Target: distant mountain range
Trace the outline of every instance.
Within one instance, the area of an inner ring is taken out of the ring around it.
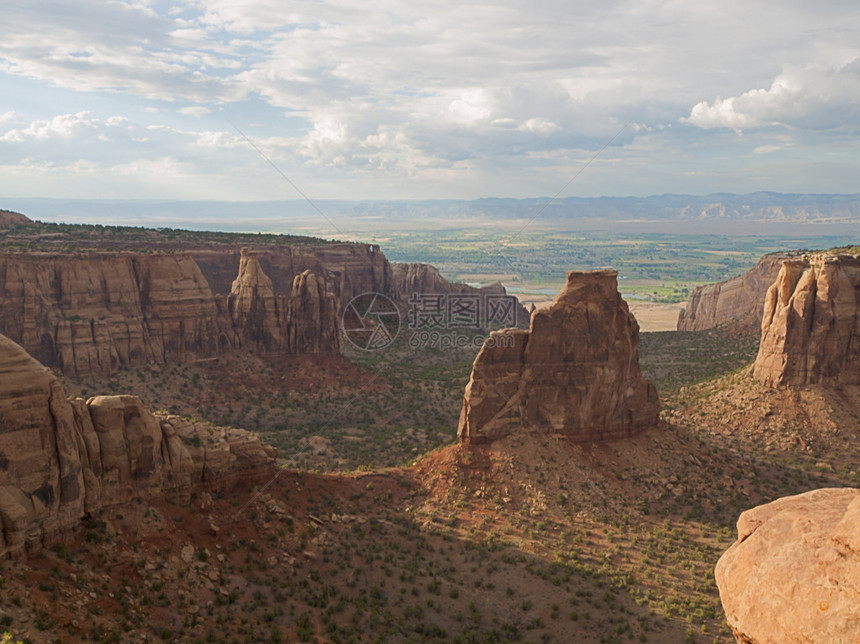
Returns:
[[[551,198],[508,199],[381,201],[294,200],[255,202],[120,200],[0,199],[0,207],[21,212],[34,219],[75,223],[102,223],[242,231],[287,232],[309,232],[329,237],[346,237],[348,232],[376,230],[394,225],[402,229],[421,229],[493,226],[516,228],[525,224],[545,230],[606,230],[611,231],[740,234],[860,234],[860,194],[790,194],[758,192],[744,195],[718,193],[701,196],[668,194],[645,197]]]

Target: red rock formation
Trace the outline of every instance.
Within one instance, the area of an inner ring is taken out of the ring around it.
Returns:
[[[219,312],[205,279],[191,258],[181,255],[149,255],[120,253],[67,256],[60,255],[18,254],[0,255],[0,329],[45,364],[58,367],[68,375],[109,374],[121,364],[135,366],[211,356],[236,345],[236,336]]]
[[[746,644],[809,642],[854,642],[860,630],[860,565],[860,489],[819,489],[775,501],[743,512],[738,521],[738,539],[723,555],[716,565],[715,576],[728,623],[739,642]]]
[[[392,267],[376,245],[308,241],[294,246],[267,246],[241,252],[237,249],[209,247],[176,252],[139,253],[123,251],[70,254],[24,253],[0,253],[0,331],[27,349],[37,360],[70,376],[109,375],[120,366],[140,366],[214,357],[244,346],[265,354],[338,352],[338,309],[359,293],[378,292],[397,300],[400,293],[392,277]],[[433,293],[505,293],[500,284],[480,289],[447,282],[430,266],[416,272],[431,276],[421,283]]]
[[[325,276],[333,287],[333,292],[342,306],[359,293],[376,292],[392,296],[391,266],[377,245],[316,240],[315,244],[255,246],[249,249],[256,257],[264,273],[271,279],[274,295],[290,296],[293,278],[308,269],[318,276]],[[199,267],[216,295],[229,295],[241,260],[240,248],[217,249],[207,248],[187,250]]]
[[[275,296],[272,280],[265,274],[255,253],[246,249],[242,249],[238,277],[234,280],[228,300],[228,307],[233,324],[238,331],[241,338],[259,351],[278,352],[285,350],[287,346],[286,321],[288,303],[285,296]]]
[[[319,353],[336,352],[339,346],[338,319],[338,304],[336,298],[324,281],[309,269],[294,278],[290,299],[289,316],[287,321],[289,342],[291,351],[305,353]]]
[[[840,255],[818,254],[785,261],[776,281],[767,292],[761,325],[762,337],[754,371],[755,378],[768,385],[801,385],[819,383],[860,384],[860,255]]]
[[[281,353],[334,353],[338,351],[338,305],[335,295],[323,279],[319,278],[310,270],[306,270],[292,280],[290,296],[276,295],[271,280],[263,270],[257,253],[242,248],[239,275],[233,283],[228,302],[228,309],[234,326],[238,331],[244,344],[254,347],[258,352]]]
[[[758,330],[764,306],[764,298],[768,288],[775,280],[783,260],[797,255],[789,253],[778,253],[764,256],[751,270],[742,275],[723,282],[697,287],[690,296],[684,310],[679,313],[677,331],[700,331],[723,325],[730,325],[740,330]]]
[[[494,296],[506,296],[506,289],[499,281],[482,287],[473,287],[463,283],[450,282],[443,277],[436,267],[421,263],[392,263],[391,268],[393,288],[394,292],[393,299],[408,303],[412,294],[465,295]],[[510,325],[525,328],[529,325],[530,314],[514,297],[514,308],[512,321]],[[482,320],[487,321],[487,312],[485,307]],[[480,306],[487,307],[488,303],[484,301]]]
[[[535,431],[551,434],[561,434],[573,440],[593,442],[630,436],[656,423],[660,406],[654,386],[641,376],[638,361],[638,325],[617,290],[617,271],[571,272],[566,286],[549,307],[532,314],[530,330],[509,329],[493,332],[485,342],[474,363],[471,378],[466,388],[458,431],[460,441],[474,443],[491,441],[517,431]]]
[[[188,497],[201,489],[225,491],[237,485],[268,480],[274,472],[274,450],[244,430],[230,430],[168,417],[159,419],[144,409],[138,398],[131,396],[102,396],[90,399],[68,401],[58,380],[14,342],[0,335],[0,556],[40,545],[45,541],[78,527],[82,518],[103,508],[135,500],[166,496]]]

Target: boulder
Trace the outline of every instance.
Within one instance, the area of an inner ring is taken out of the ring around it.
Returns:
[[[475,360],[470,380],[466,388],[458,430],[460,441],[470,443],[488,442],[518,431],[532,431],[565,436],[573,441],[592,442],[627,437],[656,424],[659,410],[659,401],[653,384],[641,375],[638,360],[638,324],[617,290],[617,271],[604,270],[588,272],[568,271],[566,285],[550,306],[532,313],[529,331],[507,328],[490,334]]]
[[[717,563],[715,574],[727,620],[738,642],[749,644],[782,644],[814,642],[855,642],[860,628],[860,489],[819,489],[775,501],[743,512],[738,521],[738,539],[723,555]]]

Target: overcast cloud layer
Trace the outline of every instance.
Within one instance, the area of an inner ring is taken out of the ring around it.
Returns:
[[[857,193],[860,170],[860,6],[857,2],[788,0],[778,3],[752,0],[555,2],[535,0],[480,4],[448,0],[405,2],[241,0],[27,2],[14,0],[0,5],[0,197],[158,198],[255,200],[296,198],[296,191],[260,155],[265,155],[305,193],[318,199],[404,199],[555,195],[595,154],[598,158],[564,191],[565,196],[772,191]]]

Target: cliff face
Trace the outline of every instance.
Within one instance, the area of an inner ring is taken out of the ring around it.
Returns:
[[[239,275],[233,283],[227,303],[233,325],[238,331],[244,343],[255,348],[258,352],[279,353],[331,353],[338,351],[338,304],[333,285],[318,277],[309,269],[294,277],[289,295],[276,295],[272,281],[263,270],[257,253],[243,248],[240,262]]]
[[[738,540],[722,556],[716,566],[715,575],[727,620],[738,641],[747,644],[771,642],[853,642],[860,631],[860,614],[857,609],[860,574],[857,563],[860,553],[860,489],[817,489],[795,496],[782,498],[742,513],[738,521]]]
[[[757,330],[761,320],[765,294],[779,272],[782,262],[795,255],[789,254],[771,254],[762,258],[754,268],[742,275],[723,282],[697,287],[690,296],[684,310],[679,313],[677,331],[700,331],[726,324],[732,325],[742,330]]]
[[[0,253],[0,331],[18,343],[41,362],[70,376],[109,375],[121,366],[140,366],[209,358],[243,347],[267,354],[337,353],[339,346],[339,310],[357,294],[378,292],[404,304],[412,293],[468,293],[505,295],[501,284],[478,289],[448,282],[433,267],[422,265],[391,265],[375,244],[323,243],[292,246],[274,246],[246,249],[212,247],[175,252],[143,253],[123,251],[70,254],[26,253]],[[528,317],[518,304],[518,323]]]
[[[532,316],[530,330],[509,329],[493,332],[485,342],[474,363],[471,378],[466,388],[458,431],[460,441],[474,443],[491,441],[517,431],[533,431],[563,435],[573,440],[592,442],[630,436],[656,423],[660,405],[653,384],[642,377],[638,363],[638,325],[617,290],[617,271],[575,272],[568,272],[567,285],[548,308],[536,311]]]
[[[394,297],[402,302],[408,302],[412,294],[468,295],[490,296],[506,296],[506,291],[500,282],[477,288],[466,284],[449,282],[440,273],[437,268],[431,265],[420,263],[391,263],[391,273]],[[511,326],[527,327],[530,319],[530,313],[517,301],[514,305],[513,317],[511,321]],[[482,306],[488,306],[485,301]]]
[[[336,352],[338,348],[338,303],[335,296],[324,280],[308,269],[294,278],[290,298],[289,316],[287,323],[289,344],[293,351],[307,353],[315,353]]]
[[[120,365],[140,366],[149,363],[162,363],[212,355],[236,347],[236,335],[220,314],[207,282],[191,258],[183,255],[141,255],[119,253],[72,256],[47,256],[23,254],[0,255],[0,329],[45,364],[58,367],[68,375],[109,374]]]
[[[768,385],[801,385],[817,383],[860,384],[860,255],[837,255],[819,254],[785,261],[776,281],[767,291],[761,324],[762,336],[754,371],[755,378]]]
[[[14,254],[0,255],[0,329],[44,364],[58,368],[68,376],[109,375],[121,365],[136,366],[184,361],[216,356],[243,346],[269,353],[337,352],[336,276],[296,290],[290,273],[285,294],[279,295],[254,253],[239,255],[238,274],[230,291],[222,295],[213,293],[197,263],[189,254],[138,254],[122,252],[71,256]],[[301,317],[306,313],[313,315],[309,320]]]
[[[58,380],[14,342],[0,335],[0,556],[30,547],[40,548],[44,541],[76,528],[84,516],[109,506],[161,496],[188,498],[194,492],[205,490],[226,491],[239,484],[267,481],[274,473],[274,451],[248,432],[193,423],[172,417],[157,418],[144,409],[136,396],[101,396],[90,399],[68,401]]]
[[[290,295],[293,278],[309,269],[316,275],[329,277],[332,292],[342,305],[360,293],[373,292],[382,293],[391,297],[392,289],[391,266],[378,245],[343,242],[288,246],[255,247],[245,250],[254,254],[262,270],[272,282],[274,295]],[[188,253],[194,260],[207,280],[213,293],[223,295],[230,294],[243,253],[239,248],[229,249],[188,249]]]

